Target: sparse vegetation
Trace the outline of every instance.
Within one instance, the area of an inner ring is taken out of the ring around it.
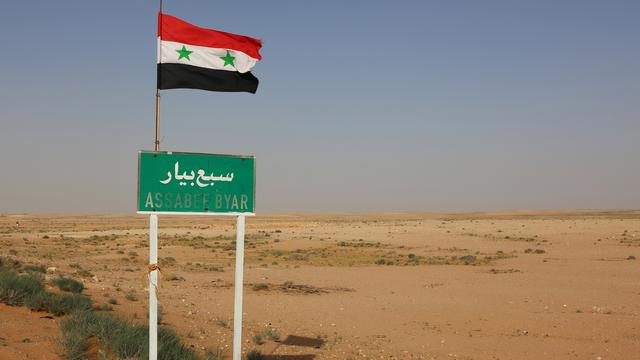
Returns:
[[[546,253],[546,251],[542,249],[536,249],[528,248],[523,252],[527,253],[542,254]]]
[[[252,291],[279,291],[284,293],[293,294],[325,294],[330,292],[330,291],[347,292],[353,291],[353,289],[338,287],[325,288],[317,287],[309,285],[301,284],[297,284],[291,281],[287,281],[281,284],[276,284],[258,283],[251,285]]]
[[[137,296],[137,295],[134,290],[130,290],[126,293],[125,297],[127,300],[132,301],[137,301],[139,300]]]
[[[0,269],[2,268],[13,269],[17,269],[21,267],[21,265],[19,261],[13,258],[9,257],[0,257]]]
[[[337,246],[344,247],[352,247],[357,248],[368,247],[377,248],[385,246],[379,242],[374,243],[370,242],[361,242],[363,241],[355,242],[349,242],[341,241],[337,243]]]
[[[252,290],[257,291],[263,290],[267,290],[269,289],[269,285],[265,283],[257,283],[252,286]]]
[[[77,293],[81,293],[84,289],[84,284],[77,280],[70,278],[60,277],[51,280],[51,284],[57,286],[60,290],[68,292]]]
[[[24,305],[35,311],[45,310],[57,316],[73,313],[78,310],[84,310],[90,308],[92,303],[91,299],[78,294],[60,294],[50,293],[45,290],[41,277],[31,273],[20,275],[11,270],[3,269],[0,272],[0,301],[9,305],[18,306]]]
[[[181,281],[185,280],[184,277],[180,276],[179,274],[171,273],[167,275],[166,278],[167,281]]]
[[[246,356],[246,360],[264,360],[265,358],[259,351],[255,350],[251,350]]]
[[[504,274],[515,273],[519,273],[523,272],[521,270],[509,268],[510,269],[498,269],[492,268],[490,271],[490,273],[495,274]]]
[[[107,358],[130,359],[148,359],[148,326],[136,324],[130,322],[109,314],[90,311],[84,311],[75,313],[61,322],[61,328],[63,335],[61,343],[63,348],[65,358],[70,360],[83,359],[89,345],[89,338],[96,338],[101,352]],[[182,343],[174,331],[161,325],[158,332],[158,359],[165,360],[179,359],[184,360],[198,360],[197,354]]]
[[[44,265],[38,264],[36,265],[27,265],[23,267],[23,269],[26,273],[27,272],[46,273],[46,268]]]
[[[565,269],[573,271],[593,260],[598,267],[622,273],[613,280],[628,282],[629,269],[638,264],[638,247],[626,247],[640,245],[639,215],[635,211],[632,217],[607,224],[602,220],[582,224],[545,215],[533,217],[524,230],[518,220],[498,221],[490,227],[487,215],[473,214],[479,219],[456,219],[443,222],[429,218],[407,221],[393,219],[423,216],[408,214],[329,216],[293,216],[255,221],[249,224],[245,255],[247,267],[254,274],[244,286],[251,299],[259,304],[322,302],[321,294],[339,292],[330,285],[352,284],[360,293],[330,296],[326,299],[351,299],[332,303],[335,308],[330,317],[321,319],[322,328],[315,334],[311,328],[292,327],[286,343],[278,346],[280,334],[267,334],[268,327],[287,321],[287,308],[271,307],[276,312],[246,334],[245,350],[257,349],[243,358],[274,358],[276,353],[297,353],[293,357],[332,356],[338,358],[358,357],[355,348],[347,350],[346,344],[358,346],[375,358],[375,351],[366,351],[367,341],[375,341],[391,358],[398,347],[384,347],[398,338],[382,330],[379,338],[351,337],[365,333],[362,328],[344,331],[352,321],[366,319],[367,314],[352,305],[358,301],[370,301],[382,311],[391,311],[408,298],[446,300],[460,279],[479,298],[487,296],[486,286],[502,291],[508,286],[506,293],[528,291],[546,284],[562,285],[553,273]],[[107,234],[111,224],[89,225],[66,216],[52,220],[34,217],[33,233],[25,226],[22,234],[5,233],[0,225],[0,244],[5,256],[0,258],[0,268],[12,269],[18,277],[32,276],[48,286],[57,277],[75,278],[98,294],[92,306],[58,306],[58,314],[70,313],[65,319],[86,311],[107,317],[115,317],[121,310],[130,325],[146,324],[146,293],[141,290],[148,243],[146,219],[127,220],[131,234],[122,232],[118,239]],[[161,254],[174,255],[159,259],[165,283],[159,297],[172,305],[165,318],[178,328],[185,341],[201,359],[218,360],[231,355],[228,342],[233,324],[217,306],[207,305],[206,293],[233,293],[233,277],[212,271],[233,269],[235,236],[233,223],[213,220],[204,232],[196,219],[167,217],[163,225],[168,233],[161,236]],[[562,298],[540,295],[551,312],[563,312],[568,325],[576,317],[583,321],[592,313],[605,315],[611,312],[590,309],[596,298],[585,301],[569,291]],[[432,323],[398,321],[387,317],[386,330],[406,327],[418,336],[424,331],[447,334],[461,329],[429,318]],[[119,359],[102,338],[95,335],[78,334],[87,347],[78,358]],[[343,346],[328,346],[321,353],[291,346],[306,341],[305,336],[332,336],[345,338]],[[6,341],[0,337],[0,346],[45,347],[52,348],[42,337],[25,332]],[[597,299],[597,305],[620,312],[633,311],[624,299],[610,298]],[[64,301],[48,296],[27,302],[36,309],[53,308]],[[569,327],[542,332],[528,327],[529,336],[562,336]],[[519,306],[514,308],[523,324],[534,322],[538,311],[526,312]],[[411,277],[407,286],[387,286],[391,274]],[[299,266],[311,277],[281,277]],[[62,320],[36,320],[50,314],[31,314],[38,323],[59,324]],[[582,257],[580,262],[564,261],[575,254],[599,254]],[[493,303],[482,309],[498,314],[501,304]],[[607,291],[607,283],[592,283],[594,291]],[[35,338],[30,346],[18,344],[26,336]],[[49,288],[44,289],[62,296],[73,293]],[[417,346],[407,346],[408,356],[420,351]],[[605,346],[625,345],[612,337]],[[564,234],[568,234],[573,248],[566,250]],[[257,347],[251,339],[258,334],[263,345]],[[531,261],[537,262],[534,273],[527,275]],[[469,330],[469,337],[481,335],[483,330]],[[101,235],[94,238],[89,230],[95,226]],[[83,278],[94,270],[99,279]],[[428,269],[432,265],[450,265],[439,269]],[[531,275],[540,275],[541,281],[531,281]],[[111,222],[111,218],[101,216],[99,222]],[[21,257],[10,255],[9,249],[15,249]],[[47,233],[53,240],[39,240]],[[482,329],[482,322],[468,325]],[[226,341],[214,341],[222,333]],[[221,344],[224,353],[211,344]],[[208,352],[201,346],[208,346],[214,351]],[[489,317],[486,324],[498,319]],[[501,260],[518,256],[522,259]]]
[[[258,345],[260,345],[264,343],[266,338],[267,339],[272,341],[276,341],[276,342],[280,340],[280,334],[275,328],[269,327],[255,334],[252,338],[253,342]]]
[[[280,340],[280,333],[274,328],[267,328],[262,332],[264,336],[268,339],[276,342]]]
[[[261,333],[257,333],[259,334],[255,334],[252,336],[252,340],[255,344],[260,345],[264,343],[263,337]]]
[[[56,316],[60,316],[82,310],[87,310],[91,308],[92,304],[91,298],[78,294],[57,294],[42,291],[26,299],[25,305],[32,310],[39,311],[47,311]]]
[[[474,266],[491,264],[496,260],[513,257],[502,252],[499,252],[494,255],[485,255],[481,257],[480,256],[468,254],[459,256],[458,255],[446,256],[437,255],[431,256],[419,256],[412,253],[407,255],[395,254],[387,254],[387,256],[376,259],[374,263],[378,265],[401,265],[405,266],[410,265],[467,265]]]
[[[214,322],[215,324],[224,328],[227,328],[228,326],[228,321],[224,319],[216,319]]]
[[[284,292],[293,293],[317,294],[324,293],[329,292],[325,289],[308,285],[300,284],[296,284],[291,281],[287,281],[278,287]]]
[[[12,270],[4,268],[0,270],[0,301],[7,304],[16,306],[25,305],[33,310],[47,310],[56,316],[71,315],[61,322],[61,328],[63,335],[61,342],[65,358],[71,360],[85,359],[85,354],[89,346],[89,338],[96,338],[101,352],[106,358],[131,359],[143,359],[148,358],[148,327],[141,325],[133,324],[127,321],[102,313],[113,309],[108,303],[95,308],[101,313],[93,312],[91,298],[75,293],[52,293],[45,291],[42,278],[31,272],[21,275]],[[200,359],[195,352],[182,344],[176,333],[165,327],[160,327],[158,336],[159,350],[159,359],[168,360],[176,359],[195,360]],[[78,290],[78,282],[68,281],[74,279],[60,278],[55,282],[61,287]]]
[[[164,257],[160,259],[161,264],[168,266],[173,265],[176,263],[176,259],[174,257],[168,256],[170,257]]]
[[[35,274],[17,275],[14,271],[7,269],[0,269],[0,302],[15,306],[21,306],[29,299],[38,294],[44,292],[44,287],[41,278]]]

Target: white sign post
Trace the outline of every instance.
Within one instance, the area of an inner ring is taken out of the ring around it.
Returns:
[[[158,275],[158,269],[157,265],[158,261],[158,215],[150,215],[150,240],[149,244],[150,248],[149,264],[148,268],[149,278],[149,360],[157,360],[157,297]]]
[[[234,316],[233,339],[233,360],[241,360],[242,350],[242,329],[243,307],[243,278],[244,256],[245,224],[245,217],[256,215],[253,213],[208,213],[200,215],[236,216],[236,250],[234,296]],[[157,318],[157,298],[158,276],[159,267],[158,264],[158,214],[151,214],[150,219],[149,244],[150,248],[148,269],[149,275],[149,360],[157,360],[158,349],[157,338],[158,323]],[[181,213],[185,215],[195,215],[191,213]],[[172,213],[172,215],[182,215],[179,213]]]
[[[243,307],[243,276],[244,254],[245,215],[238,215],[237,220],[236,229],[237,233],[236,240],[236,251],[235,274],[235,283],[234,287],[235,292],[234,299],[234,323],[233,346],[233,360],[241,360],[242,329]]]

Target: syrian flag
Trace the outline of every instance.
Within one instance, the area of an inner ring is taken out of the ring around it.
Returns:
[[[253,38],[195,26],[170,15],[159,13],[158,22],[158,50],[157,83],[158,89],[186,88],[230,92],[245,92],[256,93],[259,80],[251,74],[250,70],[261,58],[259,51],[262,45],[261,41]]]

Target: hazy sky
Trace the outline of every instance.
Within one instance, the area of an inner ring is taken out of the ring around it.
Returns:
[[[198,25],[261,38],[263,59],[252,71],[261,81],[257,95],[168,89],[162,93],[162,148],[166,150],[257,155],[257,211],[329,211],[550,209],[565,208],[640,208],[640,1],[299,1],[166,1],[164,11]],[[0,212],[134,212],[136,204],[137,149],[153,149],[157,1],[29,1],[4,1],[0,13],[0,30],[4,39],[0,64]]]

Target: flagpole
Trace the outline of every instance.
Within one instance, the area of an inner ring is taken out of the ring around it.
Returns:
[[[155,145],[154,150],[159,152],[160,148],[159,134],[160,128],[160,94],[159,89],[156,89],[156,107],[155,128]]]
[[[159,138],[160,132],[160,90],[157,84],[156,89],[156,102],[155,125],[155,135],[154,150],[159,152],[160,148],[160,142]],[[162,51],[160,42],[158,44],[158,62],[161,62],[161,57]],[[160,0],[160,14],[162,14],[163,8],[163,0]],[[159,27],[163,26],[160,22]],[[159,76],[159,74],[156,75]]]

